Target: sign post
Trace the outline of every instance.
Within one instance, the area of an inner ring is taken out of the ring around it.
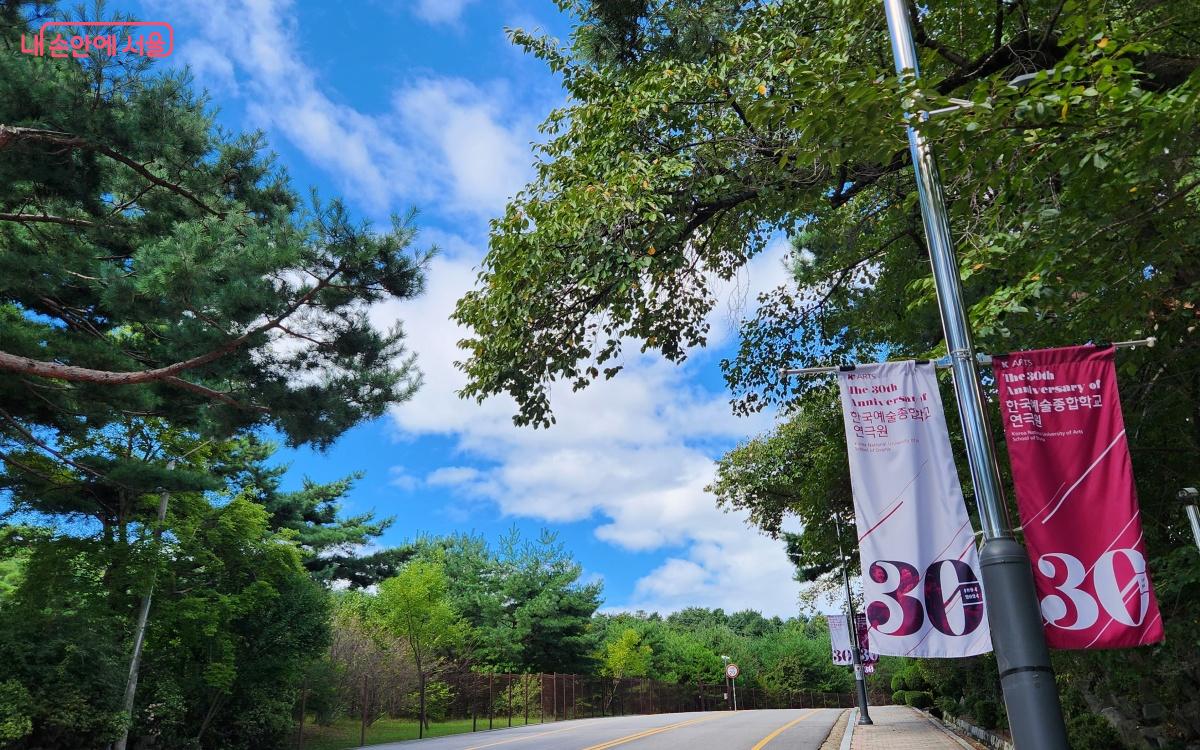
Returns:
[[[940,178],[931,146],[922,133],[910,126],[907,134],[947,348],[952,363],[954,385],[984,539],[980,564],[994,646],[1014,744],[1022,750],[1068,750],[1065,725],[1045,639],[1028,555],[1014,537],[1004,504],[998,468],[976,367],[976,361]],[[903,79],[916,79],[920,73],[905,0],[883,0],[897,73]]]
[[[740,673],[740,669],[736,663],[728,663],[725,672],[727,678],[730,683],[732,691],[733,710],[737,712],[736,679]]]

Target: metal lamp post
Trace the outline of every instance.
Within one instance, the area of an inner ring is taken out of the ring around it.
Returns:
[[[954,388],[963,429],[973,486],[984,536],[980,563],[994,648],[1014,743],[1019,750],[1068,750],[1064,721],[1043,630],[1029,559],[1023,547],[1014,538],[1003,497],[997,463],[976,367],[976,359],[962,292],[940,177],[931,146],[921,132],[910,126],[907,133],[945,338],[952,365]],[[919,77],[918,60],[911,31],[906,0],[883,0],[897,74],[904,80]]]
[[[726,655],[722,655],[721,658],[723,662],[723,674],[725,678],[725,698],[728,706],[732,705],[730,700],[731,690],[730,680],[728,676],[727,667],[730,661],[730,657]]]
[[[851,646],[852,664],[855,676],[859,716],[857,723],[861,725],[872,725],[873,723],[869,715],[868,699],[857,630],[856,616],[849,579],[847,562],[841,545],[840,523],[834,515],[835,528],[838,544],[841,572],[843,580],[846,601],[845,605],[848,613],[848,627]],[[799,565],[800,559],[799,555],[788,553]]]
[[[848,624],[850,635],[852,662],[855,677],[859,710],[858,725],[873,725],[869,713],[868,698],[857,624],[857,618],[853,602],[848,572],[848,564],[842,546],[840,528],[840,522],[835,513],[834,520],[847,608],[849,616]]]

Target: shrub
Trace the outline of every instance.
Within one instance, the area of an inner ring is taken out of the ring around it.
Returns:
[[[905,703],[909,706],[920,709],[926,709],[933,706],[933,699],[932,694],[926,691],[918,691],[913,690],[905,692]]]
[[[999,709],[994,701],[983,699],[979,699],[974,702],[971,707],[971,714],[976,724],[985,729],[993,729],[999,727]]]
[[[893,691],[901,691],[905,690],[904,672],[898,672],[891,677],[891,687]]]
[[[936,705],[944,715],[958,716],[961,712],[959,702],[947,696],[943,696],[936,699]]]
[[[32,731],[31,707],[32,699],[28,691],[18,682],[13,679],[0,683],[0,741],[14,741],[22,738]]]
[[[895,690],[891,696],[891,700],[894,705],[906,705],[906,691],[902,690]]]
[[[924,675],[916,664],[912,664],[904,673],[906,688],[911,691],[926,691],[930,689],[930,686]]]
[[[1067,729],[1070,747],[1074,750],[1116,750],[1126,747],[1120,736],[1110,723],[1102,716],[1089,713],[1073,716],[1068,722]]]

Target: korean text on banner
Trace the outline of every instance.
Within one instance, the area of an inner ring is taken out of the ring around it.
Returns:
[[[993,361],[1018,505],[1033,568],[1048,645],[1057,649],[1090,649],[1138,646],[1163,640],[1163,627],[1147,570],[1139,509],[1116,381],[1113,347],[1084,346],[1014,353],[995,357]]]
[[[853,492],[871,650],[878,654],[923,657],[967,657],[992,650],[974,536],[957,477],[933,365],[909,361],[867,365],[839,373],[839,378]]]

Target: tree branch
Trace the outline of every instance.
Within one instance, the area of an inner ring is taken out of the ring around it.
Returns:
[[[44,213],[39,215],[18,213],[0,213],[0,221],[9,221],[21,223],[51,223],[84,228],[90,228],[98,225],[89,220],[49,215]]]
[[[176,377],[171,377],[163,381],[169,384],[221,402],[238,409],[270,414],[269,408],[257,405],[243,403],[235,399],[227,393],[219,391]]]
[[[44,361],[0,351],[0,372],[5,371],[75,382],[85,382],[110,385],[130,385],[170,379],[183,372],[215,361],[239,348],[254,336],[279,327],[283,321],[307,303],[320,291],[325,288],[343,270],[340,264],[327,276],[319,279],[318,283],[292,303],[282,314],[204,354],[160,368],[129,372],[113,372]]]
[[[194,193],[181,185],[157,176],[146,167],[135,160],[106,146],[72,134],[33,128],[11,126],[0,124],[0,149],[6,148],[12,143],[22,141],[34,141],[62,146],[68,148],[77,148],[96,152],[123,164],[147,180],[184,198],[211,216],[223,218],[224,212],[211,208]]]

